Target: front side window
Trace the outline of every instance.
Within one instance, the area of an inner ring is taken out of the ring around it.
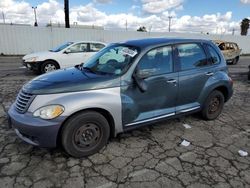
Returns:
[[[101,50],[101,49],[105,47],[105,45],[100,43],[90,43],[90,52],[97,52]]]
[[[97,74],[103,74],[120,75],[124,73],[132,62],[139,52],[139,50],[137,47],[121,45],[114,45],[107,47],[97,53],[85,63],[84,64],[82,68],[84,69],[88,69],[88,70]]]
[[[221,43],[221,45],[220,43],[218,47],[221,48],[219,49],[223,51],[226,50],[226,46],[225,43]]]
[[[69,50],[70,53],[74,53],[87,52],[87,43],[80,43],[76,44],[70,47]]]
[[[180,60],[181,70],[186,70],[193,69],[197,67],[200,67],[208,65],[208,64],[205,52],[204,51],[201,46],[195,43],[192,43],[188,44],[183,44],[177,45],[179,60]]]
[[[216,51],[212,46],[208,45],[207,46],[208,50],[210,54],[210,58],[212,62],[212,64],[216,64],[220,62],[220,57]]]
[[[165,46],[167,47],[162,47],[151,50],[144,55],[139,62],[137,66],[137,67],[143,75],[142,71],[146,73],[144,74],[148,74],[152,76],[157,75],[168,73],[172,72],[173,70],[172,51],[172,47],[170,46]]]

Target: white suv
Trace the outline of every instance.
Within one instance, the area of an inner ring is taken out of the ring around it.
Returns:
[[[26,55],[23,58],[23,63],[27,68],[32,70],[38,73],[44,73],[56,70],[57,69],[69,67],[74,66],[78,64],[83,63],[94,54],[106,46],[106,44],[101,42],[89,41],[82,41],[80,42],[68,42],[48,51],[43,52],[39,52]]]

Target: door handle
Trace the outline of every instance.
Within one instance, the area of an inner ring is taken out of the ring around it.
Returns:
[[[173,84],[177,83],[177,80],[173,79],[169,79],[171,80],[167,80],[167,83],[175,83]]]
[[[207,72],[206,74],[207,76],[211,76],[215,74],[212,72]]]

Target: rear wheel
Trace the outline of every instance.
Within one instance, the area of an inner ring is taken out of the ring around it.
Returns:
[[[53,61],[46,61],[41,65],[40,70],[41,73],[46,73],[54,71],[58,69],[59,69],[59,67],[57,63]]]
[[[210,94],[206,100],[206,101],[203,108],[201,114],[202,112],[202,117],[207,120],[213,120],[217,118],[221,113],[224,105],[224,96],[220,91],[216,90],[210,93]]]
[[[108,140],[110,133],[110,128],[108,123],[105,117],[97,112],[91,111],[86,111],[88,112],[83,112],[76,115],[69,119],[64,126],[62,131],[62,135],[61,139],[63,147],[68,154],[75,157],[82,157],[90,155],[95,153],[105,146]]]

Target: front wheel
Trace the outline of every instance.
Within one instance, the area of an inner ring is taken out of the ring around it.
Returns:
[[[236,65],[238,63],[239,59],[239,57],[235,57],[232,62],[233,65]]]
[[[105,146],[108,140],[110,133],[110,128],[108,123],[105,117],[99,113],[92,111],[88,111],[77,114],[72,117],[65,123],[63,128],[61,137],[62,145],[66,152],[70,155],[74,157],[82,157],[90,155],[95,153]]]
[[[203,118],[207,120],[213,120],[217,118],[221,113],[224,105],[224,96],[220,91],[216,90],[215,90],[209,94],[208,98],[207,98],[203,108],[201,112]]]
[[[58,69],[59,69],[59,67],[56,62],[52,61],[46,61],[41,65],[40,70],[41,73],[46,73],[54,71]]]

